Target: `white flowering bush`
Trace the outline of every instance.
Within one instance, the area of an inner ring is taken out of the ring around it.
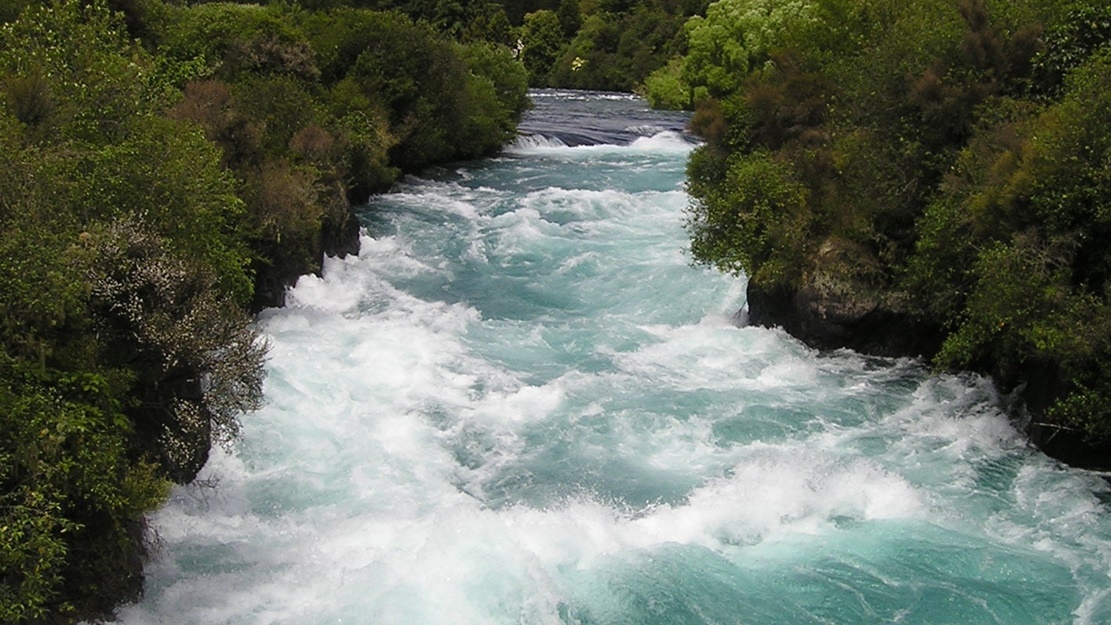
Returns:
[[[262,399],[263,364],[267,348],[249,317],[235,303],[220,295],[212,270],[171,251],[166,241],[148,230],[140,221],[124,218],[83,237],[92,257],[88,278],[97,331],[107,334],[114,351],[109,355],[137,371],[136,389],[144,401],[134,410],[137,427],[145,437],[158,443],[155,447],[168,474],[177,481],[189,481],[204,464],[210,441],[230,441],[238,431],[238,414],[258,408]]]

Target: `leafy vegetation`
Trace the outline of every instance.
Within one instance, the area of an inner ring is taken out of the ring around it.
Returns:
[[[275,10],[319,22],[322,15],[338,12],[349,17],[372,12],[408,17],[402,31],[415,24],[438,40],[467,45],[478,43],[508,50],[527,67],[527,82],[530,86],[643,92],[647,77],[686,50],[687,39],[682,27],[689,17],[704,14],[710,0],[275,0],[230,0],[212,14],[237,11],[233,4],[264,9],[254,12],[255,26],[269,33],[272,45],[295,33],[285,27],[265,26]],[[156,46],[161,42],[167,20],[163,0],[107,0],[112,7],[125,12],[130,34]],[[349,54],[352,48],[338,49],[314,40],[312,50],[326,82],[332,76],[327,68],[338,55]],[[224,36],[230,27],[207,17],[206,27],[217,36],[208,47],[219,55],[228,50]],[[262,48],[233,47],[240,63],[265,53]],[[29,0],[0,0],[0,18],[13,13]],[[353,34],[356,28],[323,17],[328,32]],[[165,4],[203,6],[207,0],[176,0]],[[367,37],[354,37],[347,44],[370,41]],[[204,47],[203,39],[195,37],[192,45]]]
[[[521,56],[529,73],[529,83],[534,86],[621,91],[642,90],[643,83],[652,72],[667,64],[671,58],[684,51],[683,24],[687,18],[704,11],[706,0],[563,0],[549,5],[539,4],[524,13],[517,24],[516,35]]]
[[[934,363],[942,369],[966,368],[992,373],[1006,389],[1021,388],[1046,427],[1081,433],[1096,446],[1111,444],[1111,367],[1111,177],[1111,8],[1089,0],[960,1],[815,0],[769,3],[762,0],[719,0],[685,26],[688,50],[648,80],[649,97],[659,102],[695,106],[693,125],[707,140],[690,162],[692,252],[699,261],[750,276],[751,288],[767,292],[869,294],[877,308],[940,329]]]
[[[247,313],[253,307],[278,304],[289,281],[318,268],[324,251],[349,251],[358,231],[350,205],[388,187],[402,171],[492,152],[512,136],[526,100],[527,73],[506,47],[477,38],[456,42],[402,14],[339,6],[310,11],[289,5],[163,3],[159,0],[10,0],[0,3],[0,185],[0,459],[0,622],[55,623],[109,617],[119,603],[139,597],[146,550],[144,516],[164,500],[172,483],[191,481],[206,460],[212,443],[232,440],[241,415],[260,406],[266,346]]]
[[[444,37],[460,43],[483,41],[506,45],[513,49],[528,70],[527,81],[531,86],[626,91],[639,90],[647,76],[683,51],[682,25],[688,17],[702,13],[709,0],[436,0],[300,0],[303,7],[353,7],[396,10],[429,27]]]
[[[685,50],[686,40],[682,27],[688,17],[703,14],[710,0],[295,0],[236,0],[240,5],[276,8],[316,16],[339,10],[349,17],[368,10],[406,16],[410,21],[438,39],[467,45],[481,42],[509,48],[527,67],[527,81],[530,86],[642,92],[646,77]],[[160,33],[149,25],[165,20],[151,5],[160,5],[162,0],[110,0],[116,8],[126,8],[132,35],[155,42]],[[328,76],[328,60],[337,50],[329,46],[313,45],[320,67]],[[5,3],[22,4],[27,0],[0,0],[0,17],[5,16]],[[169,4],[204,5],[206,0],[178,0]],[[208,25],[218,34],[227,28],[214,21]],[[339,23],[337,33],[355,31],[352,26]],[[279,41],[283,35],[276,31],[271,33]],[[248,49],[238,48],[241,53],[252,54]]]

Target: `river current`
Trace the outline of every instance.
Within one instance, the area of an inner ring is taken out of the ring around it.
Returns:
[[[522,128],[525,135],[496,158],[430,171],[363,207],[364,234],[358,256],[328,260],[322,277],[304,276],[290,293],[287,306],[259,316],[271,347],[264,409],[243,418],[242,439],[213,455],[197,484],[179,489],[151,522],[157,538],[143,602],[120,611],[123,624],[610,625],[1111,624],[1111,496],[1103,478],[1061,466],[1031,448],[1004,415],[1004,401],[984,379],[968,376],[934,376],[920,362],[813,351],[779,330],[744,326],[745,280],[691,265],[684,228],[684,166],[692,145],[679,115],[653,112],[631,95],[542,91]]]

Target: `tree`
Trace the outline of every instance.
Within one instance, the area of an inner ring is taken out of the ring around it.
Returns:
[[[710,5],[704,18],[696,16],[689,20],[685,28],[688,45],[688,50],[684,63],[684,80],[696,90],[696,99],[704,97],[722,97],[736,91],[749,71],[758,67],[774,49],[787,42],[791,29],[798,29],[816,18],[814,3],[808,0],[794,0],[787,2],[768,0],[720,0]]]
[[[545,84],[548,76],[562,48],[566,43],[559,18],[555,12],[548,10],[544,10],[526,14],[520,33],[521,50],[520,57],[524,66],[529,73],[529,81],[531,86],[541,86]]]

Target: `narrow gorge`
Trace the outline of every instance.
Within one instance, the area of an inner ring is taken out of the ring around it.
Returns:
[[[180,488],[150,522],[159,542],[142,602],[120,611],[124,625],[247,623],[504,624],[694,624],[1097,624],[1111,621],[1111,491],[1100,476],[1066,467],[1031,448],[987,379],[965,375],[932,375],[921,361],[810,349],[783,331],[744,324],[745,281],[690,263],[684,170],[693,142],[683,134],[685,116],[651,111],[634,96],[540,90],[521,128],[526,135],[496,157],[429,171],[360,209],[363,231],[359,254],[327,260],[322,275],[302,277],[281,308],[265,309],[259,320],[271,347],[264,408],[243,420],[242,435],[229,452],[215,452],[197,484]]]

